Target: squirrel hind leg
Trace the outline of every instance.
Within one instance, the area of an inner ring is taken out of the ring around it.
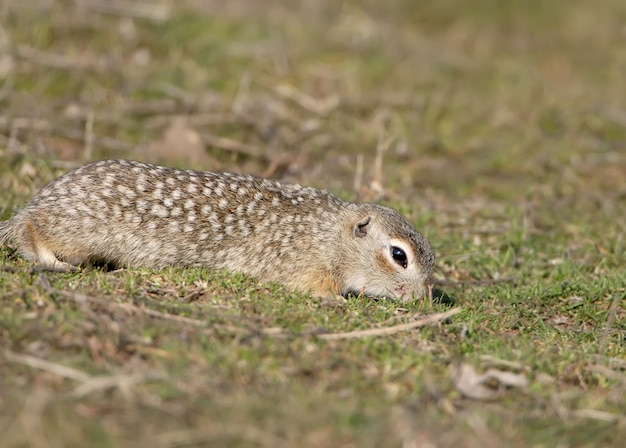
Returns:
[[[72,265],[72,264],[61,261],[55,256],[53,252],[43,245],[40,245],[35,248],[36,260],[44,267],[56,269],[69,271],[76,270],[76,266]]]
[[[72,264],[59,260],[51,248],[45,241],[45,237],[43,237],[36,226],[30,222],[24,223],[24,232],[21,239],[19,249],[23,256],[28,259],[34,260],[44,267],[62,270],[75,270],[76,268]]]

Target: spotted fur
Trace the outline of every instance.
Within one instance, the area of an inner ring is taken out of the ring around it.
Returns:
[[[403,217],[394,210],[377,205],[344,202],[326,191],[293,184],[286,184],[247,175],[174,169],[126,160],[108,160],[89,164],[63,175],[46,186],[20,211],[9,221],[0,222],[0,243],[15,242],[24,256],[47,266],[63,266],[102,262],[114,265],[159,268],[172,265],[200,266],[246,273],[267,282],[277,282],[317,295],[357,293],[406,299],[423,295],[434,265],[434,254],[428,241]],[[409,252],[409,265],[404,268],[394,263],[389,254],[392,241],[400,241]]]

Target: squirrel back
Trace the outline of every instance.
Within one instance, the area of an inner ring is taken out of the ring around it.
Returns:
[[[434,255],[430,244],[407,220],[394,210],[375,204],[345,202],[324,190],[283,183],[246,175],[182,170],[123,160],[109,160],[89,164],[63,175],[46,186],[9,221],[0,222],[0,243],[14,241],[24,256],[47,266],[65,267],[95,262],[101,262],[119,266],[160,268],[171,265],[200,266],[246,273],[265,281],[282,283],[299,290],[311,291],[316,295],[362,293],[366,295],[407,298],[423,295],[434,265]]]

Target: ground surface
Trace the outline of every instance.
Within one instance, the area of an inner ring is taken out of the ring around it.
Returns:
[[[195,270],[105,272],[94,268],[71,274],[38,271],[4,247],[0,251],[0,430],[3,446],[67,447],[76,446],[259,446],[350,447],[619,446],[626,437],[626,248],[624,222],[626,214],[626,3],[620,0],[428,2],[394,1],[185,1],[169,2],[4,0],[0,6],[0,218],[6,219],[49,180],[88,159],[124,157],[206,169],[229,169],[322,186],[348,199],[376,200],[397,208],[430,237],[438,255],[437,278],[454,303],[397,303],[357,298],[334,302],[317,300],[241,276]],[[429,314],[461,310],[449,319],[402,332],[398,327]],[[384,328],[387,333],[352,333],[353,339],[335,334]]]

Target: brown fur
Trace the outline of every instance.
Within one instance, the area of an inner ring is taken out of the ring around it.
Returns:
[[[396,211],[377,205],[345,202],[325,191],[243,175],[179,170],[130,161],[114,160],[91,163],[64,175],[47,185],[20,211],[9,221],[0,222],[0,243],[13,241],[25,256],[51,266],[65,266],[97,260],[115,265],[159,268],[170,265],[203,266],[246,273],[265,281],[279,282],[299,290],[312,291],[315,295],[361,293],[370,295],[408,298],[423,295],[434,264],[434,254],[428,241]],[[390,248],[393,241],[402,246],[411,260],[406,268],[399,266],[390,256]]]

